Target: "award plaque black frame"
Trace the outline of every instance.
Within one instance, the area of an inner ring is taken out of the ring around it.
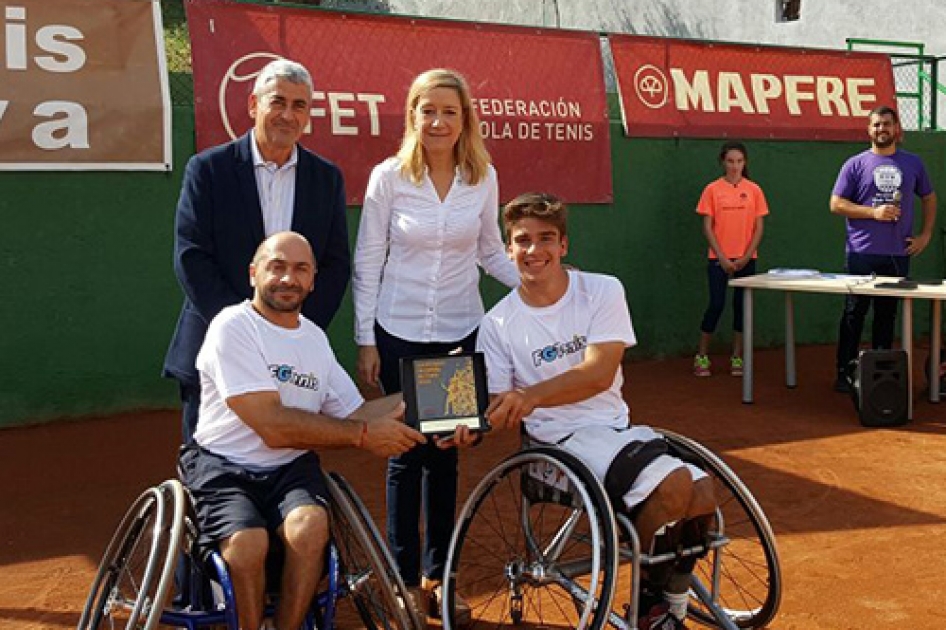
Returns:
[[[457,426],[464,425],[474,432],[488,431],[490,427],[485,417],[485,411],[489,403],[484,355],[479,352],[408,357],[402,358],[400,364],[403,395],[406,406],[405,418],[407,423],[427,435],[441,436],[453,434]]]

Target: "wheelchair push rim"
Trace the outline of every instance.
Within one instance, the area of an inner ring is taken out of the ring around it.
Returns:
[[[394,562],[364,504],[343,477],[335,472],[326,476],[326,481],[332,500],[332,513],[331,524],[333,541],[338,551],[339,559],[342,595],[351,599],[354,607],[369,630],[421,630],[424,626],[414,610],[409,606],[407,590],[397,570]]]
[[[710,605],[704,603],[695,590],[691,591],[690,614],[695,620],[712,627],[720,626],[711,608],[716,607],[738,628],[762,628],[772,621],[778,612],[782,590],[781,569],[774,532],[759,503],[742,481],[720,457],[696,441],[665,429],[657,429],[681,455],[703,461],[705,471],[713,478],[718,520],[717,534],[722,543],[696,564],[693,574],[710,596]]]
[[[600,628],[610,613],[618,557],[614,516],[601,484],[581,462],[558,448],[536,447],[512,455],[482,479],[463,506],[450,545],[444,582],[443,625],[448,630],[460,627],[453,615],[459,595],[471,605],[474,628],[504,627],[513,624],[525,627],[560,624],[564,618],[571,627],[585,629]],[[559,488],[570,487],[570,493],[534,497],[536,476],[557,480]]]
[[[127,630],[151,630],[157,626],[173,582],[174,567],[183,534],[184,514],[186,503],[183,487],[178,480],[168,480],[160,485],[148,489],[141,494],[126,513],[112,537],[97,571],[78,626],[79,630],[97,630],[101,628],[123,628]]]

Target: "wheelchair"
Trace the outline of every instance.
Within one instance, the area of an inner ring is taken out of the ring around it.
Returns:
[[[202,549],[197,543],[197,533],[191,499],[181,482],[173,478],[143,492],[126,513],[108,545],[97,571],[79,623],[79,630],[121,629],[150,630],[158,627],[197,628],[210,626],[239,630],[232,583],[223,558],[216,550]],[[412,608],[406,605],[407,592],[390,554],[362,501],[340,475],[328,472],[325,477],[330,496],[330,541],[326,556],[326,572],[303,626],[307,630],[335,628],[339,601],[347,598],[366,627],[372,630],[418,630],[423,627]],[[273,605],[267,607],[267,616],[273,612]]]
[[[621,630],[635,630],[640,613],[638,601],[643,569],[687,556],[697,556],[689,590],[688,620],[723,629],[764,627],[777,613],[783,587],[774,533],[759,504],[733,471],[715,454],[694,440],[657,428],[667,442],[671,454],[704,470],[712,479],[718,509],[703,543],[656,555],[641,552],[641,544],[628,515],[613,509],[602,484],[581,461],[557,446],[529,446],[508,457],[478,483],[460,512],[448,554],[442,610],[443,626],[448,630],[459,628],[452,615],[458,594],[472,607],[473,628],[515,627],[566,627],[595,630],[609,626]]]

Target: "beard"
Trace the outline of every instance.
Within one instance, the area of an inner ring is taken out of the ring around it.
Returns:
[[[273,287],[261,291],[260,297],[264,304],[276,312],[285,313],[300,312],[304,300],[307,294],[302,288]],[[289,293],[288,297],[282,297],[277,294],[285,295]]]
[[[873,145],[878,148],[885,149],[890,147],[894,145],[896,141],[894,134],[889,134],[882,138],[878,137],[873,138]]]

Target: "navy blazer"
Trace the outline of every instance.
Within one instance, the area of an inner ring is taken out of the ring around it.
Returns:
[[[186,297],[164,364],[164,374],[192,386],[200,385],[195,361],[210,321],[225,307],[253,297],[247,269],[257,248],[264,239],[264,225],[256,182],[251,148],[252,136],[248,133],[235,141],[209,149],[191,158],[187,164],[175,218],[174,270]],[[305,236],[313,248],[317,264],[315,287],[303,304],[303,314],[324,329],[338,310],[350,278],[351,262],[346,219],[345,194],[342,174],[336,166],[298,145],[292,230]]]

